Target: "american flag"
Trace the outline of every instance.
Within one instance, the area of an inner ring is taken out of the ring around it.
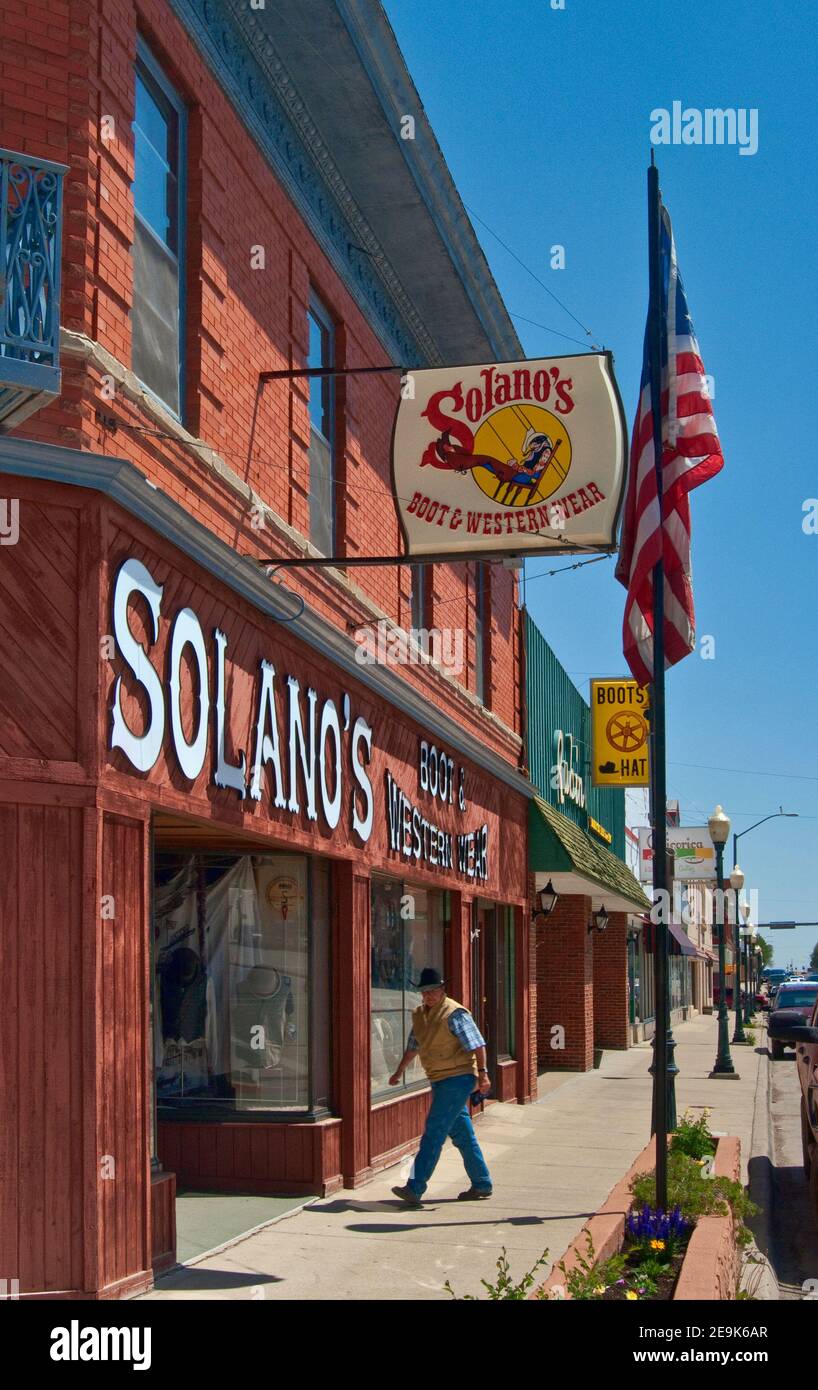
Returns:
[[[653,681],[653,570],[662,554],[664,561],[665,667],[674,665],[695,648],[695,624],[691,572],[689,491],[721,471],[723,459],[703,366],[678,269],[670,218],[662,205],[660,228],[660,261],[662,301],[661,372],[663,523],[660,517],[653,437],[648,332],[646,328],[639,404],[632,437],[628,488],[616,576],[627,589],[623,631],[624,654],[634,678],[642,685]]]

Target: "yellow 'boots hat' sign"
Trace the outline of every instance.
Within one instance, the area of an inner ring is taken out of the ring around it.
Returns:
[[[634,679],[592,679],[591,685],[592,759],[592,783],[596,786],[645,786],[649,784],[649,755],[648,690]]]

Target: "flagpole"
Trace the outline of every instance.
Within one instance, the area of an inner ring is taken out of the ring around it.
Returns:
[[[668,973],[669,906],[667,848],[667,820],[664,610],[662,424],[661,381],[661,343],[664,330],[661,258],[661,200],[658,171],[652,150],[648,178],[649,290],[649,358],[651,405],[661,547],[659,560],[653,571],[653,677],[651,689],[651,732],[650,793],[653,840],[653,878],[655,950],[655,1017],[652,1127],[656,1140],[656,1206],[667,1212],[667,1143],[669,1114],[668,1059],[669,1010]]]

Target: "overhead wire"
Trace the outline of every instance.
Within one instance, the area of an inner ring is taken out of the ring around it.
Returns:
[[[568,307],[550,288],[479,214],[465,203],[464,204],[471,217],[475,218],[506,251],[526,272],[583,331],[590,340],[593,350],[599,350],[594,342],[594,334]]]

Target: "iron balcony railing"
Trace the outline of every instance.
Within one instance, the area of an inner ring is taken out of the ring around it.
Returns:
[[[62,224],[62,187],[66,166],[0,148],[0,430],[9,430],[60,393],[59,346],[60,321],[59,306]]]

